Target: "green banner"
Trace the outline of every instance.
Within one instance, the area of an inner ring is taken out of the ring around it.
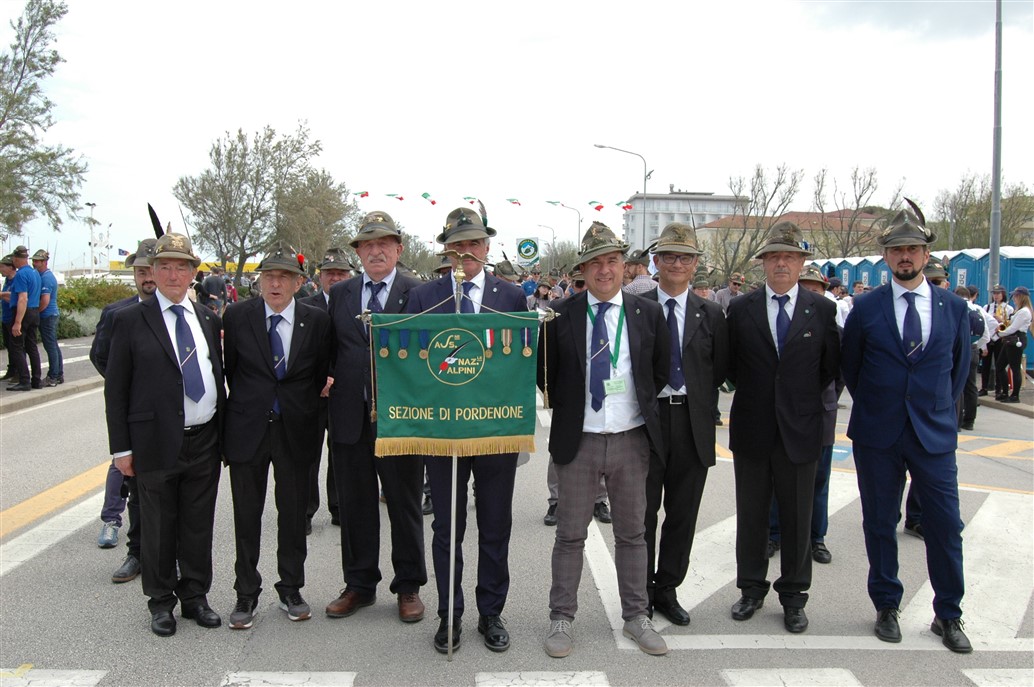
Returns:
[[[379,456],[408,455],[463,456],[534,451],[536,397],[535,390],[538,321],[536,312],[520,313],[392,315],[372,314],[372,343],[376,374],[375,406],[377,430],[375,453]]]

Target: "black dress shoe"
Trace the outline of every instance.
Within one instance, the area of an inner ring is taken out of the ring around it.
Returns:
[[[152,614],[152,618],[151,629],[154,634],[160,636],[171,636],[175,634],[176,630],[176,621],[171,611],[159,611]]]
[[[433,513],[433,504],[429,496],[425,496],[423,501],[422,510],[422,515],[429,515]]]
[[[340,526],[341,524],[340,519],[338,514],[333,514],[331,515],[331,519],[330,521],[332,526]]]
[[[215,628],[221,626],[221,618],[215,611],[210,608],[207,602],[203,601],[189,605],[184,605],[181,611],[182,617],[186,619],[193,619],[199,626],[207,628]]]
[[[485,616],[483,615],[479,617],[478,628],[479,633],[484,634],[484,643],[486,647],[495,652],[502,652],[507,650],[510,645],[510,638],[508,633],[500,616],[496,615],[492,616]]]
[[[803,633],[807,628],[809,623],[805,612],[803,608],[789,607],[784,607],[784,626],[786,630],[792,633]]]
[[[1004,398],[1002,402],[1009,403],[1019,403],[1020,401],[1019,397],[1011,395]]]
[[[749,619],[754,615],[755,611],[763,607],[763,599],[756,599],[743,596],[732,606],[732,619],[740,621]]]
[[[305,533],[307,536],[312,534],[312,520],[313,519],[309,518],[306,520]]]
[[[660,598],[654,601],[653,609],[660,613],[672,623],[679,626],[686,626],[690,624],[690,617],[688,612],[678,603],[677,599],[671,598]]]
[[[434,637],[434,646],[437,651],[444,654],[448,653],[449,646],[448,641],[448,623],[447,618],[440,619],[440,625]],[[461,625],[461,619],[455,618],[454,620],[452,642],[452,650],[455,651],[460,647],[462,630]]]
[[[899,643],[902,638],[899,625],[897,618],[899,613],[898,609],[894,608],[879,609],[874,629],[875,634],[881,641],[893,643]]]
[[[987,396],[989,392],[985,389],[980,389],[977,394],[980,397]]]
[[[557,525],[558,521],[556,512],[557,508],[557,504],[549,504],[547,511],[543,518],[543,525],[552,527]]]
[[[7,388],[8,391],[30,391],[32,388],[29,383],[17,383],[19,384],[9,385]]]
[[[42,380],[33,380],[31,383],[31,388],[34,389],[38,390],[39,389],[43,389],[44,387]]]
[[[609,506],[606,502],[601,502],[594,505],[594,517],[602,523],[608,524],[612,523],[612,517]]]
[[[127,555],[120,567],[112,574],[112,583],[123,583],[131,581],[137,577],[141,571],[141,565],[138,557],[131,555]]]
[[[963,622],[961,618],[957,618],[945,620],[935,617],[930,627],[931,631],[935,634],[942,637],[942,643],[953,652],[960,653],[971,653],[973,648],[968,638],[963,631]]]
[[[970,421],[965,421],[960,424],[960,430],[967,430],[971,431],[974,430],[974,422]]]
[[[904,532],[922,540],[924,540],[923,528],[921,524],[917,523],[912,524],[906,523],[904,526]]]
[[[831,553],[825,545],[820,542],[812,543],[812,556],[814,561],[823,564],[829,564],[832,559]]]
[[[766,552],[767,558],[772,558],[776,552],[780,550],[781,546],[780,542],[773,540],[769,540],[767,544],[767,548]]]

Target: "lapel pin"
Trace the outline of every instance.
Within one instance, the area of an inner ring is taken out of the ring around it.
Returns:
[[[304,327],[304,323],[302,322],[300,322],[299,325],[299,327]]]
[[[635,312],[636,312],[637,315],[640,314],[640,310],[638,307]]]
[[[701,316],[700,313],[696,313],[695,315],[698,319]]]
[[[493,292],[494,293],[495,293],[499,290],[495,287],[494,286],[492,290]]]
[[[810,314],[810,309],[806,308],[805,311],[805,315]]]

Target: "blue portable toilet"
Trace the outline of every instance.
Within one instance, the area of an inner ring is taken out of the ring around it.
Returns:
[[[978,304],[984,304],[989,296],[986,292],[986,276],[982,276],[980,271],[979,256],[987,253],[989,249],[965,249],[960,251],[953,257],[949,266],[949,278],[952,286],[962,286],[975,285],[981,292],[978,300]]]
[[[874,263],[873,272],[873,276],[875,280],[872,286],[875,287],[887,284],[891,280],[890,271],[886,264],[884,259],[881,257]]]
[[[875,269],[876,262],[880,260],[880,256],[867,256],[863,258],[856,268],[856,272],[855,281],[861,281],[864,286],[872,287],[878,285],[876,278]]]
[[[859,257],[850,257],[844,259],[841,263],[839,271],[839,275],[844,286],[850,291],[851,284],[858,279],[858,267],[865,258]]]
[[[1034,247],[1028,246],[1007,246],[1000,249],[1000,282],[1011,292],[1017,286],[1025,286],[1029,289],[1034,288]]]

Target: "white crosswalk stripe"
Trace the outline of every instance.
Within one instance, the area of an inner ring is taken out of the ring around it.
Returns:
[[[960,671],[977,687],[1026,687],[1034,683],[1034,670],[1027,669],[964,669]]]
[[[475,683],[477,687],[609,687],[609,682],[605,673],[597,671],[521,671],[523,672],[477,673]]]
[[[219,687],[353,687],[357,672],[305,672],[241,671],[226,674]]]
[[[13,670],[5,669],[0,669],[0,686],[5,687],[95,687],[106,675],[108,671],[98,670],[61,670],[39,669],[34,668],[30,665],[25,665]]]
[[[857,680],[851,671],[842,669],[800,669],[774,668],[772,669],[731,669],[721,671],[723,678],[730,687],[861,687],[862,683]]]

